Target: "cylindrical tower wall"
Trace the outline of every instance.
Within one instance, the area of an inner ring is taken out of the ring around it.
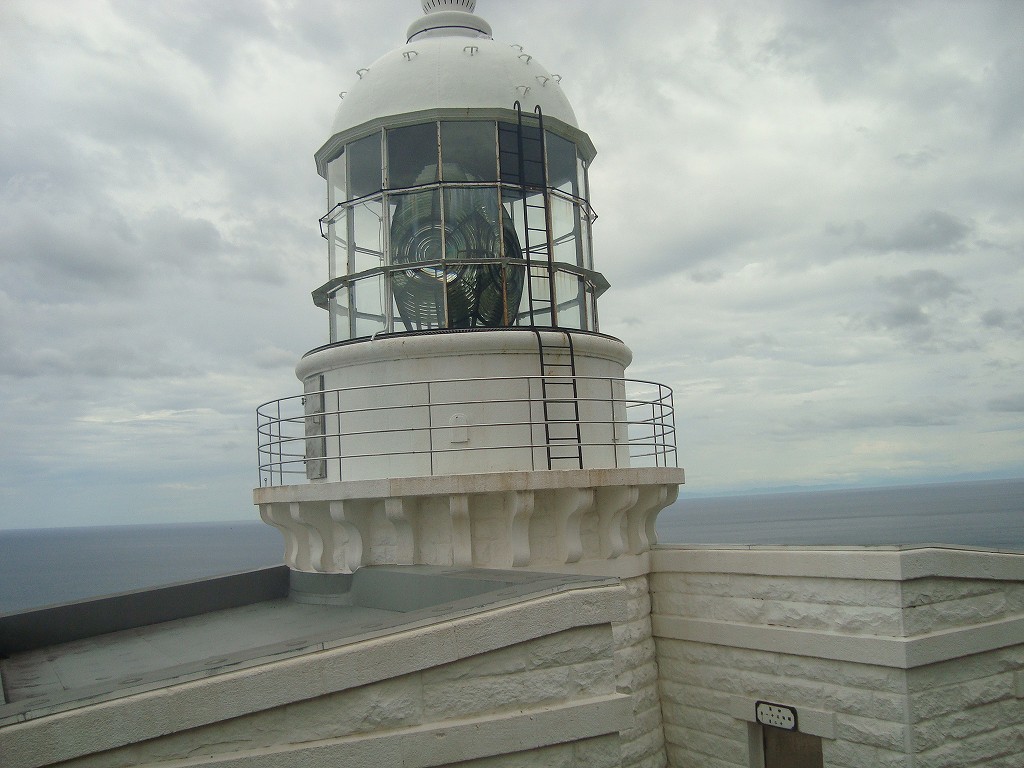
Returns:
[[[307,457],[317,457],[307,463],[308,478],[317,482],[543,469],[629,467],[629,453],[623,373],[632,356],[622,341],[597,334],[571,334],[573,376],[566,332],[507,330],[396,336],[323,348],[305,355],[296,370],[306,390]]]

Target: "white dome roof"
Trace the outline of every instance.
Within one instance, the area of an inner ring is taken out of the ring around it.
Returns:
[[[409,42],[383,56],[367,68],[359,71],[359,79],[344,93],[333,124],[332,137],[317,154],[318,165],[323,165],[338,144],[386,124],[409,122],[408,116],[418,113],[434,113],[423,118],[454,117],[468,110],[490,112],[493,119],[501,111],[510,112],[518,100],[524,112],[532,114],[536,106],[540,106],[545,119],[563,123],[563,131],[582,139],[593,151],[589,140],[578,128],[575,114],[559,83],[560,76],[552,74],[520,46],[493,41],[487,21],[464,10],[450,10],[460,2],[447,1],[414,22],[409,29]]]
[[[530,112],[539,104],[545,117],[554,118],[577,128],[575,115],[556,78],[535,59],[517,47],[489,39],[452,36],[417,39],[381,57],[366,70],[341,101],[333,125],[333,133],[345,132],[378,118],[436,109],[512,108],[517,99],[525,111]]]

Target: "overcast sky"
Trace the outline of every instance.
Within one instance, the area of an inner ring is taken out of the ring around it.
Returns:
[[[688,494],[795,486],[898,484],[1024,474],[1024,2],[750,2],[480,0],[478,10],[502,41],[521,44],[561,80],[598,153],[591,177],[597,266],[613,285],[600,304],[602,331],[622,338],[635,352],[629,375],[672,385]],[[0,13],[0,528],[258,518],[250,493],[257,483],[254,409],[260,402],[300,392],[292,370],[300,354],[327,341],[326,317],[308,295],[326,279],[326,245],[318,234],[327,185],[315,173],[312,153],[327,139],[339,92],[351,86],[357,70],[404,41],[405,28],[420,12],[416,0],[4,0]]]

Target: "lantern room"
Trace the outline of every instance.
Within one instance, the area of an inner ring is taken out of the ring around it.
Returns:
[[[559,85],[560,77],[542,68],[521,46],[495,43],[487,23],[472,13],[472,2],[426,2],[425,15],[410,26],[408,43],[358,73],[357,85],[343,95],[331,138],[316,154],[318,170],[328,183],[327,210],[320,227],[328,243],[328,281],[313,292],[315,304],[329,312],[331,343],[386,334],[451,329],[537,327],[598,331],[597,298],[609,285],[593,264],[590,228],[596,216],[589,202],[587,171],[595,153],[589,138],[575,125],[575,117]]]

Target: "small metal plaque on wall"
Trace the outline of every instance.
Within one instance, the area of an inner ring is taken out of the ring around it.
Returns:
[[[758,700],[755,704],[755,711],[757,722],[766,725],[791,731],[797,731],[797,713],[795,708]]]

